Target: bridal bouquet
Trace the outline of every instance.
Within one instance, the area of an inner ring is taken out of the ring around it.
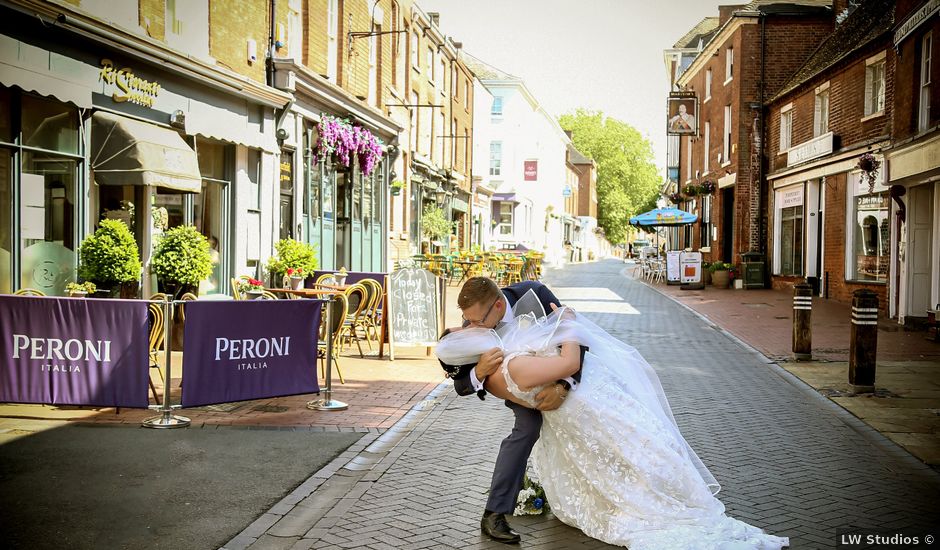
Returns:
[[[534,481],[526,474],[523,483],[523,489],[518,493],[517,504],[513,514],[514,516],[531,515],[540,515],[549,510],[549,506],[547,502],[544,490],[541,485]]]

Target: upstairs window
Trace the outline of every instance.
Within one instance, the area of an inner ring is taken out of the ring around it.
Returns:
[[[829,132],[829,84],[828,82],[816,89],[814,113],[814,137],[819,137]]]
[[[710,100],[711,96],[712,82],[712,69],[707,69],[705,77],[705,96],[704,100],[706,101]]]
[[[726,82],[732,80],[734,73],[734,52],[733,47],[727,47],[726,50],[726,66],[725,64],[726,71],[725,78]]]
[[[490,157],[489,176],[501,176],[502,144],[500,141],[492,141],[490,144]]]
[[[932,33],[927,33],[923,38],[921,44],[920,83],[919,111],[918,116],[918,132],[924,131],[930,126],[930,96],[932,59]]]
[[[503,114],[503,98],[500,96],[494,96],[491,107],[491,116],[497,117],[501,117]]]
[[[781,110],[780,127],[780,133],[779,137],[780,145],[779,150],[781,153],[786,151],[791,148],[793,112],[791,103]]]
[[[885,101],[885,55],[883,51],[882,53],[866,60],[865,97],[865,102],[864,115],[869,116],[883,113]]]

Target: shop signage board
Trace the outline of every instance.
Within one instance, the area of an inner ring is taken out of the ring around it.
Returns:
[[[680,251],[673,250],[671,251],[667,251],[666,256],[666,267],[667,283],[679,284],[681,280],[680,257]]]
[[[281,396],[319,392],[317,373],[317,345],[323,300],[294,300],[196,301],[186,304],[183,366],[185,381],[182,391],[182,407],[189,407]]]
[[[105,58],[101,60],[99,79],[105,83],[110,91],[112,99],[117,103],[128,102],[152,108],[162,88],[158,82],[144,79],[137,76],[131,67],[118,67],[111,59]]]
[[[524,163],[524,181],[537,181],[538,177],[538,160],[525,160]]]
[[[694,136],[698,135],[698,99],[695,92],[671,92],[668,97],[667,102],[667,135],[683,135]]]
[[[147,408],[149,371],[147,302],[135,300],[12,296],[0,295],[0,362],[0,402],[111,407]]]
[[[787,166],[791,166],[832,153],[833,149],[833,133],[829,132],[800,144],[793,147],[787,150]]]
[[[392,272],[388,277],[388,321],[389,327],[390,357],[394,359],[394,346],[435,346],[442,328],[441,321],[441,280],[428,270],[415,268],[407,268]]]
[[[694,252],[682,252],[680,257],[681,271],[681,284],[697,284],[702,282],[702,257],[701,252],[696,251]]]

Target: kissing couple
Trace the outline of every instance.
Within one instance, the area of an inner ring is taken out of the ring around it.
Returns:
[[[597,540],[638,550],[692,549],[699,550],[778,550],[789,545],[788,538],[765,534],[762,530],[725,515],[724,505],[715,497],[720,486],[680,433],[657,375],[637,350],[616,339],[582,315],[562,305],[545,285],[530,280],[501,289],[489,278],[477,277],[467,280],[456,301],[463,313],[463,327],[446,329],[435,351],[459,395],[477,394],[482,400],[487,392],[502,399],[515,416],[513,431],[501,443],[481,524],[482,533],[497,541],[517,544],[521,537],[509,526],[505,516],[515,509],[530,454],[554,516]]]

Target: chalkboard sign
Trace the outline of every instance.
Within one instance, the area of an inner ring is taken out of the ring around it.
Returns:
[[[393,272],[388,277],[388,320],[390,346],[393,350],[395,345],[431,346],[436,345],[441,328],[440,323],[441,301],[439,289],[439,279],[432,273],[424,269],[408,268]]]

